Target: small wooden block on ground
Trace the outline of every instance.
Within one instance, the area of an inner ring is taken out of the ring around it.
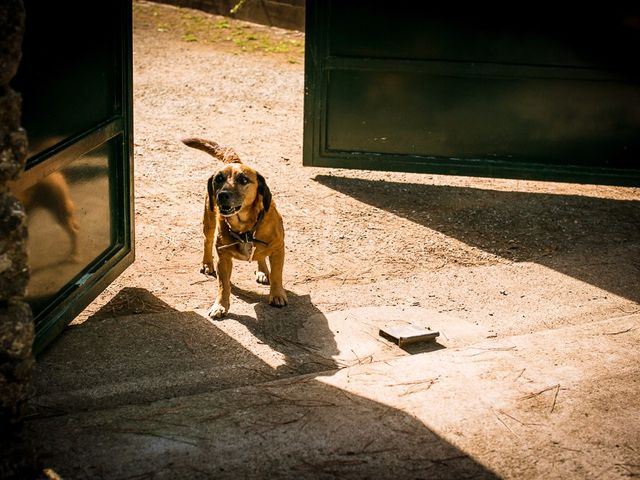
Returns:
[[[439,332],[431,330],[428,328],[418,326],[411,324],[406,324],[402,325],[386,325],[379,330],[379,335],[397,344],[401,347],[404,345],[421,342],[429,342],[434,341],[439,336]]]

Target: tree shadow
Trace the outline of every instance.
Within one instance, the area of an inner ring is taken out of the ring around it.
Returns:
[[[640,200],[615,200],[576,195],[511,192],[462,187],[391,182],[318,175],[314,180],[328,187],[375,207],[389,212],[514,262],[535,262],[633,301],[640,301]]]

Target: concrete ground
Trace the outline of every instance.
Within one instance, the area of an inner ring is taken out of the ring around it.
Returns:
[[[622,478],[637,475],[640,442],[639,364],[640,314],[631,314],[585,324],[498,339],[465,322],[417,307],[401,309],[363,308],[306,318],[297,338],[285,335],[277,341],[295,343],[296,350],[286,359],[264,343],[261,352],[251,352],[198,312],[177,312],[104,319],[71,328],[40,362],[35,413],[27,423],[45,463],[65,478]],[[397,317],[441,331],[439,345],[426,344],[411,353],[378,338],[376,328]],[[316,363],[320,372],[298,376],[287,371],[287,364]],[[327,324],[339,348],[327,356]]]
[[[40,360],[34,411],[27,425],[45,464],[65,478],[629,478],[640,474],[640,403],[636,400],[640,387],[640,313],[631,313],[601,320],[527,334],[499,337],[463,320],[418,307],[365,307],[344,311],[320,313],[304,319],[294,328],[278,325],[252,347],[242,345],[223,330],[224,322],[209,322],[203,311],[159,313],[106,318],[71,327]],[[402,349],[378,336],[378,328],[395,320],[429,327],[442,333],[437,344],[420,344]],[[298,374],[295,366],[309,365],[316,373]],[[556,312],[545,311],[551,320]]]
[[[640,189],[453,177],[313,169],[301,167],[303,68],[300,58],[279,60],[170,35],[179,19],[209,21],[198,13],[170,10],[177,20],[163,20],[167,8],[136,1],[135,57],[136,263],[89,307],[39,359],[28,429],[43,463],[66,479],[247,478],[253,479],[632,478],[640,475]],[[265,305],[266,288],[253,284],[251,265],[236,264],[231,313],[219,322],[206,318],[215,281],[198,273],[203,185],[214,167],[210,159],[188,152],[178,138],[197,134],[234,146],[265,175],[287,226],[286,287],[291,304],[282,310]],[[400,347],[378,336],[380,326],[409,323],[441,332],[436,342]],[[234,24],[218,19],[210,31],[234,31]],[[236,28],[248,39],[262,35],[243,25]]]

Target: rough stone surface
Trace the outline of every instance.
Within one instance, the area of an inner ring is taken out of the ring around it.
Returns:
[[[35,363],[31,357],[20,362],[12,361],[3,363],[0,367],[0,388],[3,392],[0,398],[0,408],[4,414],[0,417],[2,421],[0,425],[6,429],[8,425],[19,424],[26,412],[27,403],[27,399],[29,392],[31,376]]]
[[[23,422],[30,390],[32,373],[35,367],[32,349],[34,334],[34,326],[30,308],[23,300],[29,277],[26,248],[27,228],[24,208],[9,191],[8,181],[15,180],[25,166],[27,147],[26,132],[21,127],[21,96],[9,87],[9,83],[16,73],[21,59],[21,47],[25,15],[22,0],[7,0],[0,3],[0,262],[0,432],[0,479],[23,479],[36,477],[36,462],[33,448],[23,432]]]
[[[20,126],[21,112],[21,96],[9,87],[9,82],[16,74],[21,58],[21,45],[25,14],[21,0],[8,0],[0,3],[0,53],[0,192],[4,188],[4,184],[7,180],[14,179],[24,166],[26,155],[26,134]]]
[[[22,206],[11,194],[0,194],[0,302],[9,300],[14,297],[19,297],[23,295],[29,279],[26,250],[27,225],[26,214]]]
[[[2,453],[0,457],[0,479],[14,479],[19,480],[40,478],[38,476],[37,461],[35,451],[31,446],[26,434],[20,426],[14,426],[2,431],[7,434],[5,436],[13,441],[0,441],[0,446]]]
[[[27,304],[21,301],[9,301],[0,311],[0,361],[13,360],[23,361],[31,356],[31,345],[33,341],[34,333],[34,327],[31,312]]]
[[[6,85],[15,76],[21,57],[21,51],[22,35],[24,24],[24,8],[21,0],[3,0],[0,4],[0,37],[3,41],[0,45],[0,86]]]
[[[9,180],[15,179],[18,174],[24,167],[24,163],[26,159],[27,145],[27,141],[26,132],[20,127],[21,109],[21,96],[9,87],[0,85],[0,87],[4,90],[0,98],[0,182],[4,183]]]

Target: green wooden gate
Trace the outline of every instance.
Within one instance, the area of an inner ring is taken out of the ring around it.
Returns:
[[[40,351],[133,260],[132,142],[131,1],[123,0],[94,3],[85,1],[49,2],[25,0],[26,20],[21,66],[12,85],[23,97],[23,122],[29,141],[29,151],[25,175],[12,188],[25,203],[29,216],[29,261],[31,276],[26,297],[32,307],[36,323],[36,352]]]
[[[564,6],[557,3],[465,6],[432,2],[307,0],[304,153],[304,165],[421,172],[627,185],[640,185],[640,8],[623,4]]]

